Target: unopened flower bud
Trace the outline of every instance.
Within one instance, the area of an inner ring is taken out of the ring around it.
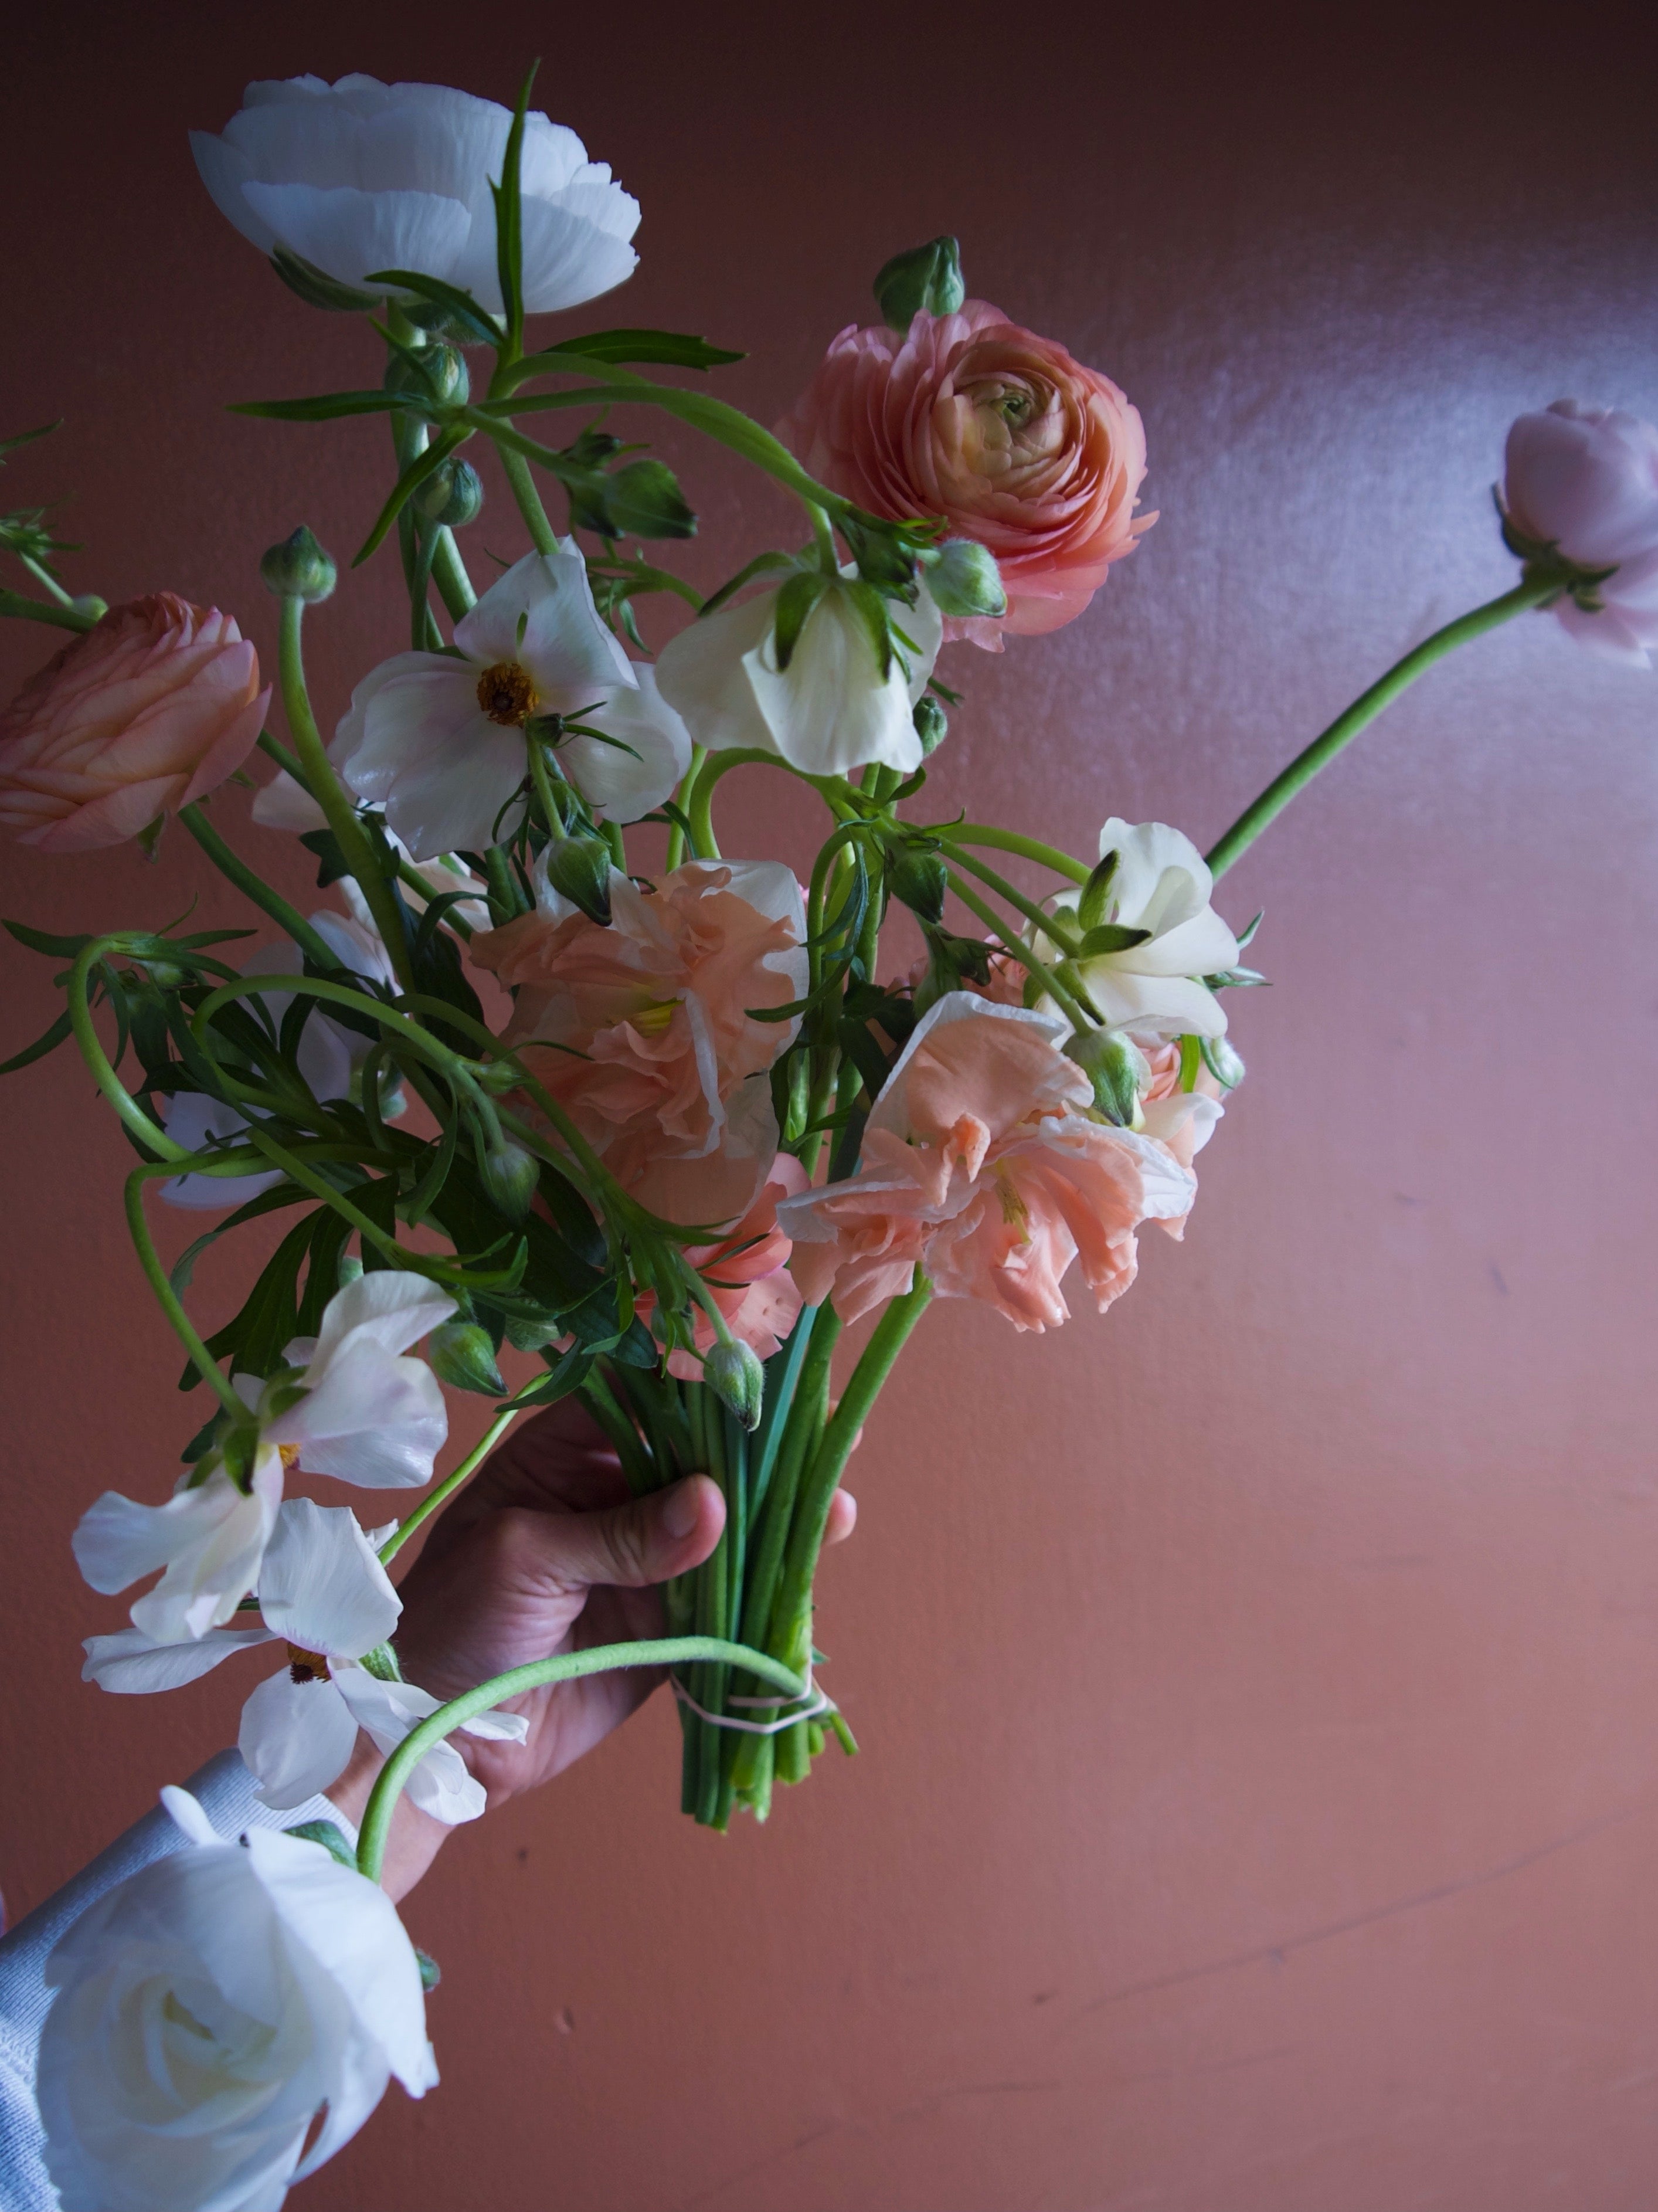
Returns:
[[[261,577],[272,593],[280,599],[297,599],[312,605],[326,599],[336,588],[337,564],[303,524],[287,539],[268,550],[260,561]]]
[[[562,836],[555,833],[543,857],[549,886],[601,926],[608,926],[611,919],[610,882],[614,860],[607,842],[589,834]]]
[[[887,882],[890,895],[912,910],[924,921],[936,925],[942,923],[949,868],[940,854],[910,849],[900,853],[889,871]]]
[[[100,620],[108,611],[108,603],[96,593],[87,593],[76,596],[71,602],[73,611],[94,621]]]
[[[705,1357],[702,1380],[750,1433],[757,1429],[764,1407],[764,1370],[755,1352],[739,1339],[716,1344]]]
[[[1072,1034],[1061,1048],[1089,1078],[1094,1088],[1094,1109],[1116,1126],[1131,1127],[1135,1121],[1140,1091],[1150,1081],[1150,1064],[1127,1035],[1113,1030],[1092,1030]]]
[[[477,471],[466,459],[455,458],[444,464],[418,488],[412,502],[428,522],[453,528],[462,527],[475,520],[481,511],[484,497],[483,483]]]
[[[930,693],[925,693],[916,702],[913,710],[913,720],[924,758],[931,756],[943,742],[948,730],[948,719],[941,702]]]
[[[442,1325],[431,1334],[427,1348],[430,1366],[440,1380],[457,1389],[496,1397],[505,1396],[507,1387],[495,1362],[495,1350],[488,1332],[475,1322],[455,1321]]]
[[[390,392],[406,392],[446,404],[465,405],[470,398],[470,375],[463,356],[451,345],[435,344],[413,353],[392,352],[384,378],[384,387]]]
[[[954,313],[963,305],[965,291],[957,239],[945,234],[894,257],[882,267],[872,289],[884,319],[890,327],[906,332],[918,311],[935,316]]]
[[[1242,1057],[1226,1037],[1223,1036],[1202,1039],[1200,1047],[1202,1057],[1210,1072],[1225,1090],[1234,1089],[1243,1081],[1246,1069]]]
[[[483,1182],[495,1204],[509,1218],[519,1222],[528,1215],[538,1184],[539,1165],[533,1155],[522,1146],[508,1139],[484,1151],[480,1164]]]
[[[927,587],[942,614],[955,618],[999,617],[1006,612],[1007,602],[995,558],[987,547],[971,539],[954,538],[944,542],[927,569]]]

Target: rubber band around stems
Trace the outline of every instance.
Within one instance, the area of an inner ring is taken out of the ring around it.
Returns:
[[[785,1704],[806,1702],[805,1710],[783,1715],[763,1723],[711,1712],[695,1700],[671,1670],[667,1679],[678,1702],[714,1727],[763,1736],[776,1735],[799,1723],[813,1720],[840,1710],[833,1699],[815,1683],[812,1662],[809,1662],[805,1674],[805,1688],[798,1700],[781,1697],[732,1696],[726,1700],[730,1705],[752,1708],[775,1707]]]

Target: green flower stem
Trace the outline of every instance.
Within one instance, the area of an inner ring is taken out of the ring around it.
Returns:
[[[239,1422],[246,1419],[247,1409],[194,1328],[161,1262],[149,1234],[144,1206],[144,1186],[154,1176],[173,1172],[171,1164],[138,1167],[126,1179],[125,1188],[126,1217],[137,1256],[155,1297],[203,1378],[210,1384],[228,1412]]]
[[[1020,834],[987,824],[967,823],[953,825],[950,833],[956,845],[977,846],[1008,852],[1053,870],[1078,884],[1086,883],[1091,869],[1060,849]]]
[[[1516,615],[1541,607],[1560,596],[1560,577],[1527,574],[1515,588],[1452,621],[1406,655],[1356,700],[1267,787],[1205,856],[1214,877],[1222,876],[1313,778],[1418,678],[1457,647],[1499,627]]]
[[[735,1643],[694,1636],[617,1644],[562,1654],[506,1672],[452,1700],[428,1717],[394,1751],[377,1780],[364,1814],[358,1845],[358,1869],[370,1880],[379,1880],[397,1798],[416,1765],[437,1744],[467,1721],[534,1689],[607,1671],[633,1668],[674,1667],[712,1661],[745,1667],[793,1698],[803,1696],[805,1686],[797,1674],[767,1656]]]
[[[676,804],[683,812],[708,756],[705,748],[693,743],[689,766],[675,795]],[[683,864],[686,852],[686,834],[679,823],[671,820],[665,866],[670,872]]]
[[[1055,918],[997,872],[958,848],[952,840],[941,840],[940,849],[957,867],[965,868],[1050,939],[1056,937]]]
[[[431,567],[432,576],[452,620],[459,622],[476,603],[476,594],[450,526],[442,525],[436,532]]]
[[[61,607],[73,607],[75,596],[65,588],[46,564],[27,552],[20,552],[18,556],[22,566],[49,593],[52,601]]]
[[[279,604],[279,679],[291,734],[307,787],[322,808],[347,866],[361,888],[400,984],[408,989],[413,980],[408,942],[400,912],[352,803],[329,762],[310,706],[303,668],[301,633],[305,603],[297,598],[283,598]]]
[[[683,802],[689,820],[695,856],[714,860],[720,858],[712,824],[711,808],[714,787],[721,777],[739,765],[752,764],[783,770],[817,790],[839,824],[858,818],[850,805],[850,792],[845,779],[838,776],[818,776],[797,767],[774,752],[760,748],[740,747],[725,750],[694,763],[692,774],[687,775]]]
[[[312,925],[239,857],[210,823],[198,803],[181,808],[177,819],[225,876],[287,932],[307,958],[325,969],[338,970],[341,963]]]
[[[497,451],[510,489],[537,551],[544,556],[557,551],[557,538],[546,513],[529,466],[522,453],[496,438]],[[503,427],[510,432],[510,422]]]
[[[1084,1006],[1048,968],[1015,936],[1006,935],[1000,918],[973,892],[954,869],[950,872],[950,886],[962,902],[993,932],[1001,948],[1041,981],[1043,988],[1078,1031],[1097,1024],[1097,1016]]]
[[[268,731],[262,731],[257,741],[258,748],[263,751],[294,780],[308,796],[312,795],[310,785],[297,757],[286,747]]]
[[[127,940],[120,936],[106,936],[88,944],[76,958],[67,984],[68,1007],[73,1035],[95,1083],[130,1131],[147,1150],[162,1162],[173,1164],[191,1161],[192,1155],[173,1139],[141,1108],[122,1084],[104,1052],[91,1015],[88,988],[90,972],[111,951],[125,951]]]
[[[380,1548],[378,1557],[384,1566],[425,1522],[442,1509],[495,1448],[523,1408],[511,1402],[501,1408],[479,1443],[443,1480],[424,1498]]]
[[[0,590],[0,617],[31,620],[82,635],[94,627],[98,617],[76,607],[37,600],[23,593]]]
[[[635,1496],[645,1495],[661,1486],[659,1471],[635,1424],[603,1378],[595,1371],[590,1372],[576,1391],[615,1447],[631,1493]]]

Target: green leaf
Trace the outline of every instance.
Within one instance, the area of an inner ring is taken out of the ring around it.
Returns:
[[[454,319],[467,326],[477,342],[498,347],[503,338],[501,325],[465,291],[418,271],[393,269],[368,273],[367,283],[387,285],[447,309]]]
[[[612,535],[628,534],[651,539],[685,539],[697,535],[697,517],[684,498],[673,471],[659,460],[642,459],[627,465],[605,479],[605,503],[616,527]]]
[[[445,431],[405,469],[387,500],[368,537],[352,561],[353,567],[361,566],[380,545],[413,493],[445,463],[470,434],[465,429]]]
[[[528,101],[539,64],[538,60],[531,64],[519,92],[505,149],[501,182],[490,185],[495,210],[498,283],[503,302],[508,346],[514,356],[520,351],[525,315],[522,282],[522,228],[521,161]]]
[[[174,1264],[169,1273],[169,1284],[175,1295],[182,1297],[191,1282],[195,1263],[203,1252],[228,1231],[270,1212],[298,1203],[309,1195],[290,1185],[261,1193],[242,1205],[191,1243]],[[298,1330],[295,1334],[311,1334],[310,1330]]]
[[[1077,956],[1084,958],[1102,957],[1132,949],[1150,940],[1154,932],[1145,928],[1131,928],[1121,924],[1107,923],[1086,929],[1081,939]]]
[[[779,672],[787,669],[807,620],[829,587],[831,580],[819,569],[795,573],[779,588],[775,604],[774,660]]]
[[[0,1075],[15,1072],[47,1055],[71,1033],[71,1016],[66,1009],[34,1042],[0,1065]]]
[[[12,937],[27,948],[46,956],[73,959],[94,939],[90,933],[72,936],[48,934],[18,922],[5,920],[3,926]]]
[[[319,864],[316,884],[319,889],[326,888],[350,873],[334,832],[331,829],[325,828],[300,833],[299,842],[317,857]]]
[[[306,1284],[296,1314],[295,1334],[301,1337],[319,1334],[324,1309],[339,1287],[339,1263],[351,1231],[351,1224],[331,1208],[323,1207],[315,1214],[308,1258]]]
[[[4,455],[23,446],[38,441],[50,434],[62,426],[63,417],[54,421],[0,441],[0,457]],[[611,357],[618,359],[629,357],[619,355]],[[734,356],[724,357],[736,359],[743,356]]]
[[[228,411],[261,419],[297,422],[323,422],[368,413],[407,412],[418,404],[417,396],[406,392],[391,392],[380,389],[370,391],[350,391],[299,399],[231,404]]]
[[[700,337],[653,329],[616,329],[569,338],[547,351],[551,357],[573,354],[600,364],[651,363],[683,367],[701,370],[734,363],[746,357],[744,353],[719,348]],[[544,356],[527,356],[519,369],[530,372]]]
[[[245,1371],[263,1378],[280,1366],[285,1346],[297,1334],[297,1288],[299,1271],[308,1253],[317,1228],[314,1212],[286,1235],[261,1273],[242,1309],[206,1342],[216,1359],[231,1354],[232,1373]]]

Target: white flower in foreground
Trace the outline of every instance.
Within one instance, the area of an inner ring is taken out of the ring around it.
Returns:
[[[425,898],[404,878],[399,888],[415,914],[423,914],[432,896],[462,890],[469,895],[465,902],[445,910],[445,921],[452,917],[472,929],[488,929],[491,925],[485,884],[452,854],[442,854],[417,862],[400,840],[386,832],[398,855],[430,887]],[[300,834],[327,828],[324,809],[282,769],[256,793],[250,810],[252,819],[262,826]],[[338,885],[351,908],[353,918],[380,939],[371,913],[355,879],[347,875]]]
[[[85,1639],[83,1677],[117,1694],[146,1693],[182,1686],[205,1674],[236,1652],[275,1642],[287,1645],[288,1666],[252,1693],[244,1708],[238,1746],[266,1804],[286,1810],[326,1790],[349,1763],[361,1727],[387,1754],[440,1701],[402,1680],[385,1649],[403,1607],[376,1554],[374,1535],[365,1534],[350,1510],[295,1498],[282,1504],[258,1574],[259,1625],[210,1629],[201,1638],[162,1644],[137,1628]],[[452,1745],[445,1741],[422,1759],[407,1785],[411,1800],[433,1816],[451,1825],[480,1815],[485,1796]],[[486,1715],[466,1725],[467,1734],[522,1742],[528,1725],[520,1716]]]
[[[648,669],[631,662],[596,610],[582,555],[568,538],[555,555],[528,554],[498,580],[455,628],[454,644],[464,658],[416,651],[397,654],[374,670],[356,688],[330,752],[339,774],[360,799],[384,804],[388,827],[418,860],[455,850],[481,851],[497,839],[497,823],[529,772],[523,726],[531,714],[575,714],[633,750],[573,737],[559,747],[560,763],[589,802],[618,822],[638,819],[669,796],[689,763],[689,741],[678,719],[659,699]]]
[[[493,313],[501,309],[491,181],[501,179],[511,112],[496,103],[438,85],[386,84],[369,76],[349,75],[331,86],[317,76],[252,82],[222,136],[192,131],[191,143],[203,180],[223,215],[265,254],[283,246],[343,284],[359,288],[371,274],[392,268],[418,271],[462,288]],[[531,313],[562,311],[607,292],[629,276],[638,259],[629,243],[641,217],[637,202],[612,181],[608,165],[590,162],[577,135],[537,110],[526,115],[521,162],[524,303]]]
[[[1108,919],[1122,928],[1150,932],[1146,941],[1077,963],[1091,1000],[1108,1026],[1167,1036],[1186,1034],[1213,1038],[1225,1033],[1228,1020],[1217,997],[1199,978],[1230,969],[1240,958],[1236,938],[1210,905],[1213,877],[1194,845],[1181,831],[1157,822],[1134,825],[1114,817],[1100,830],[1099,857],[1117,854]],[[1063,957],[1052,939],[1039,936],[1034,949],[1049,961]],[[1074,913],[1078,894],[1072,892],[1053,902],[1055,912]]]
[[[1552,546],[1579,568],[1614,573],[1595,585],[1562,597],[1552,611],[1576,640],[1604,654],[1648,666],[1658,641],[1658,427],[1627,413],[1562,398],[1546,410],[1523,415],[1511,426],[1506,445],[1503,505],[1509,523],[1521,537],[1540,546]]]
[[[710,750],[758,747],[812,775],[841,774],[874,762],[908,774],[924,757],[912,713],[927,683],[942,640],[942,617],[924,586],[914,608],[892,607],[893,623],[914,642],[915,653],[898,649],[884,679],[867,629],[847,593],[835,587],[824,592],[804,623],[786,671],[777,668],[774,637],[776,586],[689,624],[659,655],[657,668],[661,695],[680,714],[695,742]]]
[[[331,1018],[320,1005],[313,1005],[295,1055],[298,1070],[319,1103],[348,1096],[373,1046],[373,1039]],[[165,1102],[162,1123],[174,1141],[194,1152],[232,1145],[249,1126],[249,1116],[205,1093],[180,1091]],[[368,920],[321,910],[310,916],[312,925],[354,975],[376,983],[395,985],[396,978],[380,934]],[[166,1202],[187,1209],[219,1210],[240,1205],[283,1180],[281,1170],[219,1178],[194,1172],[170,1178],[161,1188]],[[242,974],[301,974],[304,961],[298,947],[289,939],[258,950],[242,964]],[[278,1030],[293,999],[291,994],[273,992],[252,1003]]]
[[[240,1842],[221,1838],[193,1796],[169,1787],[161,1800],[191,1846],[149,1864],[106,1894],[72,1925],[49,1957],[45,1978],[55,1993],[40,2038],[37,2094],[46,2132],[46,2161],[64,2212],[277,2212],[290,2184],[316,2170],[361,2129],[394,2075],[414,2098],[437,2084],[417,1958],[389,1897],[318,1844],[288,1834],[252,1829]]]
[[[76,1562],[91,1588],[112,1595],[160,1568],[162,1579],[130,1609],[133,1624],[160,1645],[197,1638],[229,1621],[256,1582],[281,1502],[286,1463],[371,1487],[419,1486],[428,1481],[446,1434],[446,1411],[437,1380],[422,1360],[399,1355],[453,1313],[453,1300],[419,1275],[400,1271],[375,1271],[345,1286],[326,1306],[318,1340],[295,1340],[287,1348],[288,1370],[272,1382],[235,1378],[259,1431],[246,1493],[215,1453],[185,1473],[167,1504],[153,1508],[108,1491],[83,1515],[72,1540]]]

